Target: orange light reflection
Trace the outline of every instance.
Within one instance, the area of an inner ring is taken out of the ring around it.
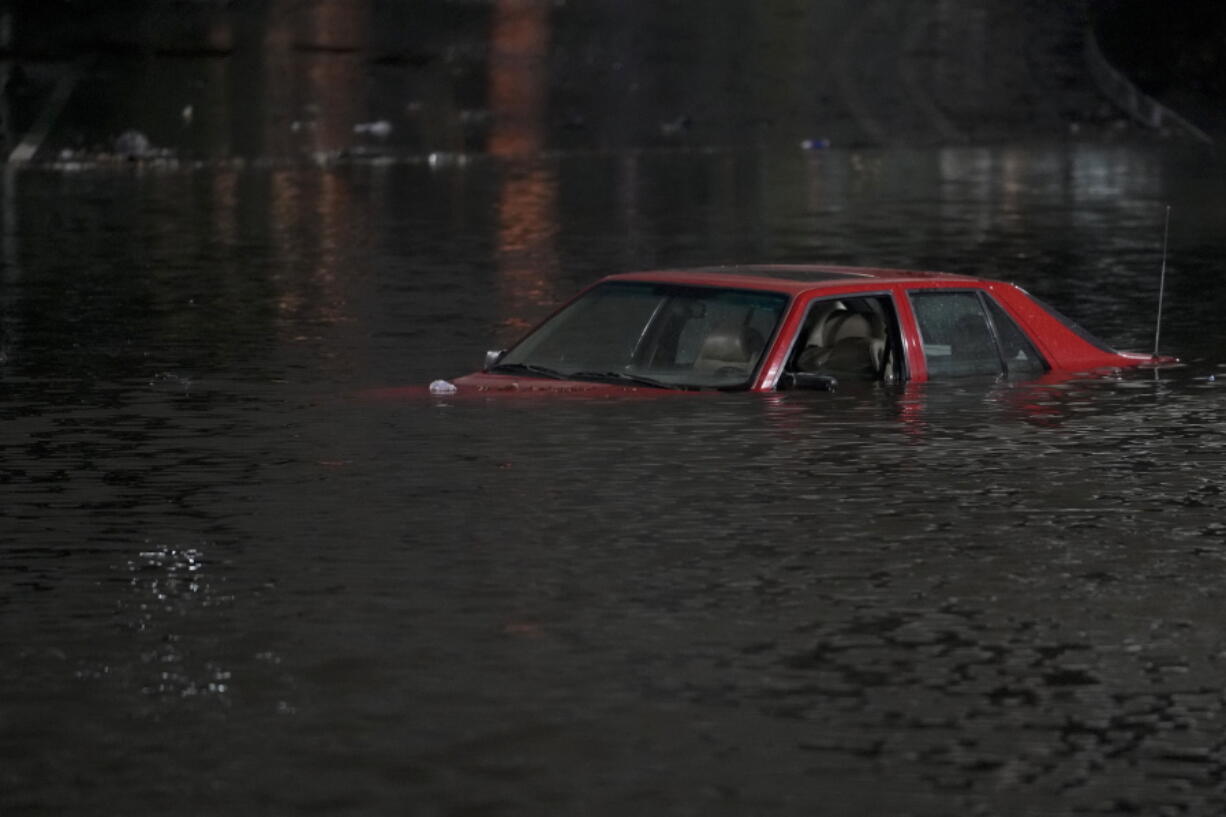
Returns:
[[[533,158],[544,148],[548,90],[549,2],[538,0],[497,0],[491,32],[489,91],[493,121],[487,151],[510,162],[502,179],[497,206],[499,283],[506,340],[513,340],[556,300],[558,214],[557,210],[558,180],[553,168]]]

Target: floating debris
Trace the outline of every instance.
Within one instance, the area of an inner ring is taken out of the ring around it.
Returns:
[[[439,379],[430,383],[429,390],[430,394],[442,395],[453,394],[458,391],[457,387],[453,384],[445,380]]]
[[[436,169],[451,166],[465,166],[468,162],[468,155],[461,153],[437,152],[431,152],[427,157],[427,163],[429,167]]]
[[[393,130],[391,123],[385,120],[380,120],[372,122],[355,124],[353,128],[354,133],[361,134],[366,134],[380,138],[385,138],[391,134]]]
[[[682,115],[674,120],[660,123],[659,128],[662,135],[668,137],[672,137],[682,135],[691,128],[693,121],[688,115]]]
[[[468,125],[483,124],[487,122],[492,118],[492,113],[487,109],[464,109],[459,112],[458,117],[460,123]]]
[[[141,158],[151,153],[152,145],[147,136],[138,130],[130,129],[120,134],[115,140],[114,149],[117,154],[132,159]]]

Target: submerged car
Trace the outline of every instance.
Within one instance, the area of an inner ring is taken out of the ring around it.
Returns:
[[[629,273],[609,276],[588,287],[509,349],[487,353],[485,370],[431,386],[433,391],[550,390],[640,388],[770,391],[794,389],[830,390],[845,382],[913,382],[963,376],[991,376],[1027,379],[1053,373],[1092,372],[1176,361],[1147,354],[1116,351],[1014,284],[940,272],[813,265],[757,265]]]

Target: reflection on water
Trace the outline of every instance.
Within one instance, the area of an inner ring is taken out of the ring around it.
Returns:
[[[112,2],[65,14],[52,4],[16,3],[11,11],[14,49],[29,67],[83,53],[95,58],[73,103],[48,139],[42,158],[51,160],[67,150],[66,164],[112,155],[117,135],[134,129],[148,136],[157,156],[170,161],[331,161],[378,157],[416,160],[485,151],[522,153],[535,138],[551,149],[591,151],[753,145],[792,150],[799,144],[902,147],[1044,139],[1117,137],[1130,129],[1122,114],[1105,102],[1084,68],[1085,11],[1082,5],[1043,0],[1024,6],[999,0],[913,4],[895,10],[855,0],[782,0],[755,4],[710,0],[698,9],[688,3],[560,3],[550,0],[418,0],[410,3],[367,0],[268,0],[259,4]],[[21,129],[33,115],[19,109]],[[523,127],[500,130],[511,119]]]
[[[202,812],[677,813],[878,813],[1170,813],[1222,810],[1220,573],[1226,500],[1222,349],[1218,186],[1179,156],[1119,147],[1057,149],[668,153],[423,165],[15,173],[5,202],[4,333],[7,356],[0,373],[0,812],[147,813],[169,796]],[[350,399],[358,388],[423,382],[476,369],[481,353],[599,275],[629,267],[749,260],[839,260],[991,273],[1016,280],[1118,343],[1148,346],[1162,206],[1174,203],[1167,345],[1191,363],[1183,369],[1068,381],[938,383],[825,394],[641,394],[607,399]]]
[[[515,340],[533,325],[522,316],[539,315],[543,310],[556,305],[560,298],[570,293],[560,293],[555,283],[558,273],[556,242],[559,229],[556,198],[557,180],[554,171],[548,167],[533,163],[526,165],[512,165],[505,170],[498,201],[498,279],[502,302],[500,309],[506,316],[504,341]]]
[[[556,248],[558,225],[556,171],[534,158],[546,147],[548,81],[548,46],[551,3],[502,0],[496,3],[490,40],[489,93],[493,125],[489,137],[488,154],[506,160],[498,198],[498,280],[503,312],[507,317],[501,341],[512,341],[532,325],[520,316],[535,313],[554,304],[560,296],[554,284],[558,271]]]
[[[295,271],[290,279],[275,280],[279,294],[275,307],[285,328],[292,333],[290,340],[301,341],[315,336],[300,334],[305,327],[328,327],[347,321],[347,294],[353,278],[362,272],[349,266],[349,253],[362,253],[368,241],[361,226],[349,179],[330,173],[308,175],[277,171],[269,174],[270,196],[270,232],[274,242],[273,255]]]
[[[522,0],[501,0],[494,4],[494,18],[490,37],[489,92],[493,128],[487,150],[494,156],[504,157],[539,153],[545,146],[549,70],[548,59],[550,3]]]
[[[264,154],[285,155],[298,152],[295,148],[318,154],[327,154],[353,144],[353,126],[368,121],[365,108],[367,99],[362,91],[366,73],[364,61],[356,51],[367,44],[369,37],[365,23],[369,12],[367,3],[344,4],[328,3],[313,5],[295,14],[296,3],[272,3],[268,13],[273,23],[267,28],[262,52],[271,69],[263,72],[267,114],[263,127]]]

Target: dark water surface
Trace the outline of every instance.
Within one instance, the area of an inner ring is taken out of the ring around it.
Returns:
[[[29,169],[5,177],[0,386],[0,814],[183,814],[1214,814],[1225,810],[1223,574],[1226,570],[1226,406],[1217,377],[1226,376],[1224,177],[1203,154],[1088,145],[805,153],[685,151],[571,155],[521,163],[479,159],[458,167],[389,162],[318,167]],[[359,390],[462,374],[598,274],[634,268],[749,260],[813,260],[942,268],[1016,280],[1120,346],[1151,345],[1164,204],[1174,204],[1164,349],[1190,362],[1184,370],[1057,384],[960,383],[840,394],[674,395],[617,399],[361,400]]]

